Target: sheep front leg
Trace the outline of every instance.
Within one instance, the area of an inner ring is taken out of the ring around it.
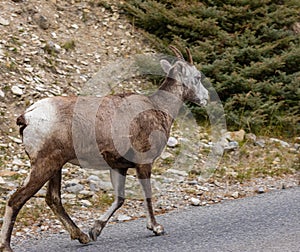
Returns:
[[[118,209],[123,205],[125,198],[125,183],[126,179],[127,169],[111,169],[110,171],[111,181],[114,189],[115,199],[112,205],[111,206],[104,215],[100,217],[100,219],[95,221],[94,225],[90,231],[89,234],[91,239],[95,241],[97,240],[97,238],[101,233],[103,229],[104,228],[111,217],[115,212]]]
[[[152,165],[148,164],[146,165],[139,165],[137,168],[137,174],[138,178],[143,190],[144,196],[145,205],[147,216],[147,227],[148,229],[153,231],[155,235],[163,235],[164,233],[164,229],[162,225],[158,224],[155,218],[152,203],[152,193],[150,177],[151,177],[151,171]]]

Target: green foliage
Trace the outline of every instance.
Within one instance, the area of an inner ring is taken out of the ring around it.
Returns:
[[[299,32],[293,27],[300,22],[300,2],[295,0],[205,0],[201,1],[191,0],[164,0],[158,1],[128,0],[122,6],[135,25],[143,29],[150,40],[156,45],[158,49],[169,53],[167,46],[173,44],[183,51],[185,47],[189,47],[191,51],[199,69],[209,78],[219,95],[224,105],[227,122],[233,129],[244,128],[251,132],[260,133],[276,132],[290,136],[300,133],[300,70],[300,59]],[[193,108],[199,119],[205,118],[203,109]]]
[[[70,41],[66,41],[62,46],[62,48],[63,48],[68,51],[71,50],[75,49],[75,47],[76,45],[74,40],[68,40]]]

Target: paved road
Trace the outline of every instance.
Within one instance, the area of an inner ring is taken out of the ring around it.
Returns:
[[[164,225],[168,233],[167,235],[159,237],[153,236],[151,232],[145,229],[145,219],[125,223],[111,224],[104,230],[98,241],[85,246],[81,245],[76,241],[70,241],[68,236],[64,235],[53,235],[42,240],[30,240],[20,246],[15,247],[16,252],[26,251],[35,252],[63,252],[68,251],[93,252],[110,251],[108,252],[123,251],[130,251],[134,252],[143,251],[177,252],[194,251],[232,251],[256,251],[300,252],[300,187],[297,188],[289,189],[258,195],[254,197],[230,201],[206,207],[194,207],[184,211],[173,212],[159,217],[159,221]]]

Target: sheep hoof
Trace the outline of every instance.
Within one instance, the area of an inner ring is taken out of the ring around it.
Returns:
[[[91,230],[90,228],[89,235],[89,236],[92,241],[96,241],[98,236],[100,235],[101,231],[97,230],[96,228],[92,228]]]
[[[83,233],[78,239],[80,243],[85,244],[89,243],[91,241],[89,236]]]
[[[165,233],[164,229],[162,225],[158,225],[154,227],[153,230],[153,231],[156,236],[160,236],[165,234]]]

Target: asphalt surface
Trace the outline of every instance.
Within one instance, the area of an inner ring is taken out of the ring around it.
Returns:
[[[219,204],[203,207],[192,207],[188,210],[172,212],[158,217],[159,222],[164,225],[167,235],[157,237],[145,228],[145,219],[108,225],[96,242],[84,246],[75,241],[71,241],[67,235],[54,234],[39,240],[29,240],[17,246],[13,246],[16,252],[26,251],[35,252],[59,252],[72,251],[88,252],[141,251],[170,251],[174,252],[193,251],[232,251],[256,251],[300,252],[300,187],[256,195],[258,196],[228,201]]]

